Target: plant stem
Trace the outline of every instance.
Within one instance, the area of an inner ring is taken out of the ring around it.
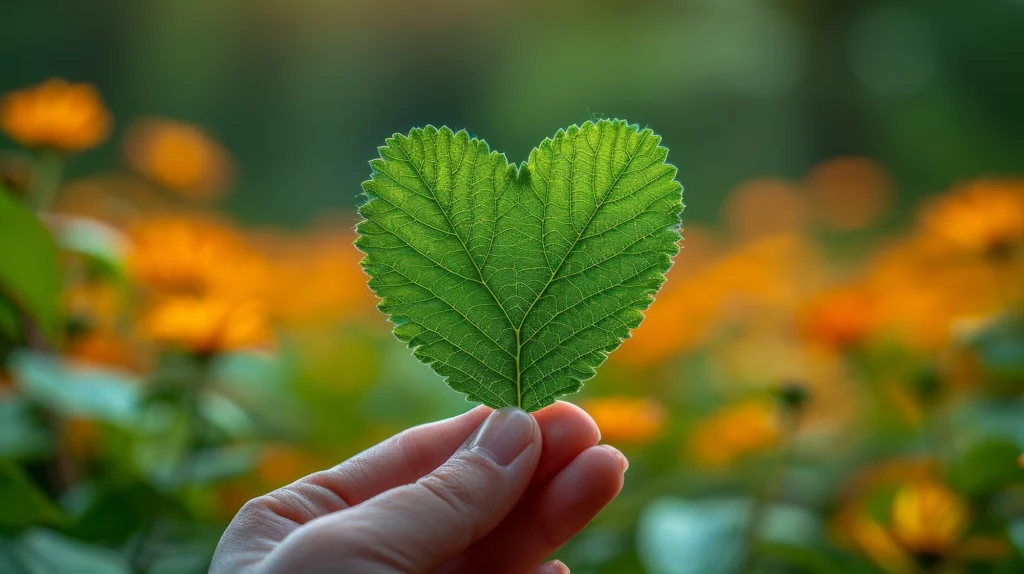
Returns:
[[[777,454],[774,466],[764,482],[753,503],[744,537],[743,549],[744,553],[743,560],[738,572],[753,572],[757,564],[757,554],[761,531],[767,514],[778,493],[786,467],[792,451],[792,440],[798,424],[799,414],[798,409],[782,407],[781,412],[781,444]]]
[[[56,151],[49,150],[39,151],[35,159],[34,172],[29,197],[30,204],[38,212],[44,212],[50,209],[56,197],[62,177],[65,163],[65,157]]]

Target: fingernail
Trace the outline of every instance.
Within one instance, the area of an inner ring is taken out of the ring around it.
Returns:
[[[619,461],[621,468],[621,472],[624,473],[628,470],[629,466],[629,462],[627,458],[617,449],[610,445],[605,444],[600,446],[605,449],[612,453]]]
[[[493,412],[483,424],[477,433],[470,446],[471,450],[479,449],[485,451],[499,466],[506,466],[512,463],[526,448],[532,442],[534,430],[534,423],[531,416],[523,410],[515,407],[504,407]]]

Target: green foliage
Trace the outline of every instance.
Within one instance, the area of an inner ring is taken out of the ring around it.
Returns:
[[[38,524],[52,524],[61,522],[64,518],[63,514],[31,480],[24,474],[20,468],[9,462],[0,462],[0,508],[4,509],[0,516],[0,531],[17,531]]]
[[[82,255],[97,263],[99,267],[115,275],[123,274],[124,259],[128,248],[128,240],[122,233],[106,224],[87,218],[62,215],[51,215],[46,219],[54,234],[54,239],[62,249]]]
[[[62,415],[83,417],[129,427],[137,419],[141,398],[139,384],[126,374],[97,367],[69,366],[57,358],[39,352],[19,351],[9,359],[8,366],[26,397]]]
[[[373,175],[363,186],[368,199],[360,209],[358,247],[367,254],[362,264],[371,277],[370,286],[382,300],[379,309],[392,317],[395,335],[413,349],[415,356],[446,378],[450,387],[492,407],[515,405],[531,411],[552,403],[557,397],[574,392],[641,321],[677,250],[682,191],[657,134],[622,121],[602,121],[571,127],[542,142],[519,168],[467,133],[429,127],[388,139],[379,159],[372,161]]]
[[[57,247],[49,233],[34,213],[5,189],[0,188],[0,247],[0,290],[7,294],[50,338],[55,338],[59,328],[58,296],[61,286]],[[10,323],[9,319],[0,323]]]

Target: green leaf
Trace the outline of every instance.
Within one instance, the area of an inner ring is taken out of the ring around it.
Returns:
[[[37,322],[44,333],[52,339],[56,338],[60,325],[58,299],[61,284],[57,247],[47,230],[34,213],[5,190],[0,187],[0,288],[28,315]]]
[[[118,552],[99,546],[86,544],[52,531],[43,529],[36,529],[27,533],[16,541],[11,558],[19,564],[20,568],[8,570],[12,572],[39,574],[61,572],[73,572],[77,574],[129,574],[130,570],[124,560]]]
[[[137,421],[141,396],[140,384],[128,374],[90,366],[66,364],[57,357],[38,352],[20,351],[11,355],[8,361],[8,366],[17,384],[29,399],[44,405],[65,416],[77,416],[111,423],[124,427],[130,427]]]
[[[22,397],[14,396],[0,399],[0,459],[15,459],[36,458],[45,455],[50,450],[50,439],[46,429],[33,413],[32,406]]]
[[[373,177],[362,185],[368,200],[360,207],[357,247],[367,254],[362,262],[384,313],[389,314],[397,337],[412,348],[416,357],[433,368],[455,390],[494,408],[513,405],[532,411],[552,403],[559,396],[575,392],[639,322],[663,282],[679,241],[682,187],[674,180],[677,169],[666,162],[667,152],[654,132],[620,121],[604,120],[562,130],[532,151],[527,162],[517,167],[466,132],[428,127],[388,139],[379,159],[372,161]]]
[[[69,251],[82,254],[96,262],[113,275],[122,275],[126,254],[129,249],[129,240],[122,232],[101,222],[87,218],[67,215],[50,214],[43,218],[60,247]]]
[[[51,524],[61,522],[64,518],[62,513],[39,488],[35,486],[19,467],[9,462],[0,462],[0,507],[3,511],[0,515],[0,530],[9,531],[22,529],[42,523]]]
[[[21,330],[20,321],[17,308],[8,299],[1,291],[0,293],[0,334],[8,338],[8,340],[17,340]]]
[[[1014,484],[1024,482],[1024,471],[1017,464],[1017,459],[1021,452],[1021,448],[1016,441],[1008,438],[999,438],[974,444],[955,461],[950,469],[950,479],[954,487],[969,496],[980,496]]]

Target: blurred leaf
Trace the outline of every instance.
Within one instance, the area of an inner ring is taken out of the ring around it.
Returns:
[[[1024,518],[1020,518],[1010,522],[1008,529],[1009,538],[1020,554],[1024,557]]]
[[[16,531],[40,524],[54,524],[62,522],[65,518],[62,513],[48,498],[24,473],[18,466],[10,462],[0,462],[0,509],[0,530],[9,532]]]
[[[363,184],[367,200],[360,208],[357,247],[367,254],[362,261],[372,288],[382,299],[379,309],[391,317],[396,337],[410,346],[415,356],[443,377],[451,388],[493,408],[514,405],[532,411],[548,405],[560,396],[576,392],[641,321],[678,250],[682,189],[658,135],[621,120],[604,120],[571,127],[542,142],[519,168],[467,132],[429,127],[389,138],[372,164],[372,179]]]
[[[215,392],[202,393],[200,408],[201,416],[230,438],[242,438],[254,436],[255,426],[249,414],[240,406],[230,398]]]
[[[654,501],[641,514],[637,530],[637,547],[646,570],[653,574],[733,574],[740,564],[743,556],[743,534],[750,510],[749,501],[732,499],[692,501],[672,498],[662,498]]]
[[[836,574],[840,572],[848,572],[852,569],[842,566],[843,561],[827,554],[819,549],[797,546],[775,542],[762,545],[759,552],[773,562],[778,563],[787,567],[787,572],[793,571],[805,574],[819,573],[824,574]],[[869,571],[874,572],[875,568]]]
[[[959,451],[967,450],[973,445],[989,438],[1008,438],[1024,444],[1024,408],[1024,398],[980,398],[964,401],[956,406],[951,413],[950,427],[957,430],[952,436],[955,448]]]
[[[0,286],[41,329],[52,340],[56,340],[59,328],[59,315],[58,298],[61,286],[57,247],[47,230],[33,212],[4,189],[0,188],[0,247]]]
[[[5,550],[10,554],[6,566],[0,562],[0,574],[14,573],[23,574],[42,574],[63,573],[86,574],[128,574],[129,570],[120,554],[105,548],[89,545],[49,530],[35,529],[6,545]]]
[[[50,443],[46,429],[42,425],[33,415],[31,405],[21,397],[9,397],[0,401],[0,459],[22,459],[41,456],[49,450]]]
[[[158,490],[152,486],[139,482],[123,484],[97,484],[86,493],[86,500],[79,502],[83,509],[75,519],[69,533],[79,539],[91,542],[110,543],[122,543],[138,532],[150,527],[157,517],[181,517],[189,515],[187,509],[173,497]]]
[[[21,327],[17,309],[11,301],[0,291],[0,335],[4,335],[13,340],[17,339],[21,331]]]
[[[1002,381],[1020,384],[1024,379],[1024,321],[1015,313],[1005,313],[998,316],[987,325],[969,337],[967,342],[974,350],[979,361],[989,374]]]
[[[91,366],[73,365],[62,361],[59,357],[38,352],[20,351],[11,355],[8,361],[8,366],[20,388],[30,399],[46,406],[63,415],[89,418],[129,427],[136,421],[141,398],[139,383],[128,374]]]
[[[129,245],[128,238],[121,232],[105,224],[95,220],[81,217],[53,214],[48,214],[43,218],[61,248],[84,255],[99,263],[105,268],[115,274],[120,275],[123,270],[124,261]]]
[[[1015,440],[997,439],[975,444],[954,463],[950,470],[950,480],[952,485],[969,496],[978,496],[1015,483],[1024,482],[1024,471],[1016,464],[1022,450]]]
[[[261,449],[255,445],[245,445],[220,448],[208,448],[199,450],[183,461],[176,478],[177,482],[183,484],[208,484],[239,476],[248,472],[254,468],[260,459]]]
[[[666,497],[654,500],[641,514],[637,530],[638,550],[648,571],[657,574],[731,574],[736,571],[745,553],[744,540],[752,507],[751,501],[744,499],[716,499],[688,500]],[[776,504],[769,507],[761,522],[760,544],[784,545],[793,552],[819,540],[822,527],[820,520],[808,510],[796,506]]]

